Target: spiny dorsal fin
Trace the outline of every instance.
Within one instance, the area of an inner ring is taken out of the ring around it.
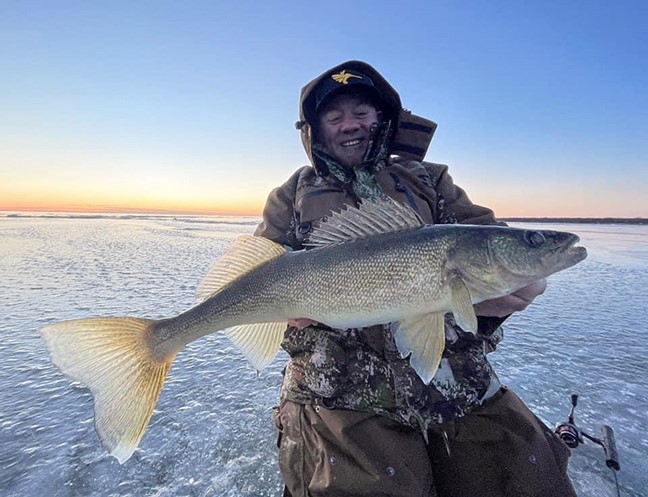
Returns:
[[[366,200],[357,207],[346,206],[341,212],[335,212],[313,230],[308,239],[306,246],[319,247],[338,244],[386,233],[390,233],[418,228],[425,225],[419,215],[412,209],[391,199],[387,198],[380,200]]]
[[[285,254],[287,251],[283,246],[263,237],[248,235],[241,235],[235,239],[227,250],[213,265],[206,276],[197,288],[196,295],[199,301],[205,300],[237,278],[262,265]]]

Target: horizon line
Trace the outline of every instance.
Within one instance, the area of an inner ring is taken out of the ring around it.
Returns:
[[[235,217],[262,217],[262,212],[227,211],[195,210],[148,208],[126,208],[122,207],[108,208],[95,206],[84,208],[77,207],[57,208],[36,207],[32,208],[21,207],[7,209],[0,206],[0,214],[8,216],[15,213],[36,214],[69,214],[118,215],[149,215],[212,216]],[[621,222],[628,221],[644,224],[648,224],[648,218],[641,216],[600,216],[546,215],[526,216],[506,215],[504,216],[496,216],[497,220],[514,222],[523,221],[617,221]]]

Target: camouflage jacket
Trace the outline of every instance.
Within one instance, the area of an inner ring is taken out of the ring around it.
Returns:
[[[476,335],[460,330],[449,314],[446,318],[446,347],[440,367],[430,384],[426,386],[397,350],[388,325],[359,329],[339,330],[320,325],[300,329],[288,327],[282,346],[290,355],[280,397],[295,402],[378,413],[423,431],[431,424],[441,423],[464,415],[498,390],[499,382],[487,358],[487,353],[493,350],[502,337],[501,319],[479,317],[479,329]],[[446,166],[393,157],[384,166],[368,175],[357,174],[348,178],[338,172],[322,175],[309,165],[299,169],[286,182],[271,193],[265,206],[262,222],[254,233],[295,249],[302,249],[304,240],[318,221],[347,204],[356,206],[364,191],[377,191],[415,209],[426,223],[498,224],[491,210],[472,203],[464,191],[453,183]]]

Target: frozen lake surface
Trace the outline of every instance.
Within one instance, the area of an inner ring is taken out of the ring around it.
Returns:
[[[281,485],[275,461],[275,435],[270,412],[276,402],[285,354],[281,354],[259,377],[222,334],[213,334],[191,344],[177,357],[141,446],[123,466],[103,450],[93,427],[92,397],[86,389],[62,376],[51,364],[37,330],[51,322],[94,315],[130,315],[157,318],[174,315],[193,305],[195,288],[209,267],[236,235],[253,232],[257,219],[119,215],[85,218],[68,216],[0,217],[0,496],[280,496]],[[618,477],[623,497],[648,496],[648,363],[645,352],[648,339],[648,231],[647,225],[526,224],[533,227],[559,229],[577,233],[591,254],[583,263],[550,278],[548,290],[530,308],[506,321],[504,342],[491,357],[503,382],[515,390],[550,427],[567,419],[570,393],[580,394],[576,423],[588,433],[598,437],[603,422],[615,430],[621,465]],[[580,497],[616,496],[613,473],[606,468],[603,450],[590,442],[574,451],[569,470]]]

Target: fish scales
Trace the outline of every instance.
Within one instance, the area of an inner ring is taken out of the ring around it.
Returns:
[[[422,307],[434,310],[446,278],[443,269],[451,237],[441,233],[418,231],[379,235],[375,241],[360,240],[341,245],[288,254],[233,282],[216,295],[164,325],[174,327],[176,333],[163,333],[162,341],[178,339],[173,348],[181,347],[205,334],[240,324],[257,322],[284,321],[296,316],[312,319],[333,326],[337,325],[341,316],[350,327],[359,327],[375,324],[377,318],[388,322]]]

